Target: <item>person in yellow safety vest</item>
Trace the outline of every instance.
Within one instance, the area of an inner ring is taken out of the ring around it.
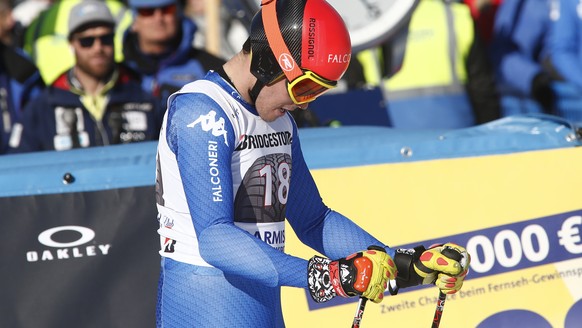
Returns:
[[[386,54],[382,49],[390,44],[362,51],[356,55],[363,67],[366,82],[371,85],[379,85],[381,80],[387,102],[387,109],[393,126],[407,128],[459,128],[487,122],[500,117],[499,97],[495,88],[494,79],[486,51],[475,30],[475,26],[468,7],[464,4],[445,0],[421,0],[412,15],[406,42],[406,47],[401,69],[390,78],[382,78],[380,65],[383,61],[382,54]]]
[[[61,0],[55,2],[46,10],[41,13],[29,26],[26,30],[23,48],[32,58],[39,70],[44,82],[48,85],[52,83],[56,78],[75,64],[75,60],[67,39],[69,14],[73,6],[83,0]],[[123,59],[122,47],[123,33],[130,26],[133,20],[132,12],[125,6],[123,2],[116,0],[103,0],[111,12],[117,22],[115,36],[115,60],[120,63]]]

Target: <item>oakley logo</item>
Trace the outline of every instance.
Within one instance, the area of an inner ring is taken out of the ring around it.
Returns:
[[[279,56],[279,64],[281,68],[285,71],[290,71],[294,69],[295,64],[294,60],[291,55],[287,53],[284,53]]]
[[[38,241],[47,248],[40,250],[31,250],[26,253],[26,261],[31,262],[61,260],[65,260],[85,257],[104,256],[109,254],[111,244],[101,244],[91,243],[95,237],[95,232],[91,229],[85,227],[69,225],[51,228],[41,232],[38,236]],[[55,235],[60,235],[60,237],[55,238]],[[64,238],[68,241],[59,240]]]
[[[62,227],[57,227],[46,230],[38,235],[38,241],[42,244],[49,247],[59,248],[80,246],[87,243],[92,240],[95,236],[94,231],[88,228],[79,226],[60,226]],[[62,231],[74,231],[80,234],[79,239],[74,241],[64,243],[55,241],[52,237],[54,233],[61,232]]]
[[[212,110],[208,114],[204,115],[200,115],[200,117],[193,122],[187,125],[187,127],[191,128],[195,126],[199,123],[203,131],[207,132],[211,131],[212,135],[216,137],[223,136],[224,138],[224,142],[228,147],[227,136],[227,132],[225,129],[225,121],[222,117],[216,120],[216,112]]]

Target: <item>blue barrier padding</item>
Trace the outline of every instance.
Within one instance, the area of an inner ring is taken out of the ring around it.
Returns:
[[[575,135],[575,128],[563,119],[546,115],[518,116],[505,118],[483,125],[463,129],[441,130],[404,130],[376,127],[344,127],[336,129],[321,128],[300,130],[302,145],[307,163],[311,169],[341,167],[376,164],[477,156],[578,146],[582,145]]]
[[[299,130],[305,158],[310,169],[318,169],[451,158],[479,156],[548,149],[580,146],[581,142],[576,136],[576,128],[567,121],[554,116],[540,115],[536,116],[516,116],[504,118],[487,124],[463,129],[441,130],[402,130],[385,127],[361,126],[347,126],[336,128],[307,128]],[[153,185],[155,181],[155,163],[156,141],[132,144],[82,149],[60,152],[54,151],[0,156],[0,197],[99,190]],[[63,179],[66,173],[70,173],[75,180],[71,183],[65,183]]]
[[[152,185],[155,183],[155,156],[157,141],[131,144],[71,150],[62,152],[50,151],[0,156],[0,197],[73,192],[101,190]],[[67,184],[62,180],[66,173],[70,173],[74,177],[74,182]]]

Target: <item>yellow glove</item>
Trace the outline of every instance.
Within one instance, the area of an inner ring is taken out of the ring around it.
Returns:
[[[396,294],[399,288],[425,284],[436,284],[438,288],[446,294],[453,294],[460,290],[462,286],[470,264],[470,256],[464,247],[451,243],[431,246],[427,251],[424,247],[420,246],[410,250],[398,249],[396,251],[395,260],[398,271],[396,282],[397,287],[389,289],[392,294]]]
[[[439,274],[435,284],[443,293],[448,294],[453,294],[457,292],[461,289],[464,282],[465,277],[468,273],[468,269],[465,269],[460,275],[454,276],[450,276],[443,273]]]
[[[467,275],[470,262],[470,256],[464,248],[458,245],[452,243],[448,243],[443,245],[438,245],[428,249],[420,255],[419,262],[414,266],[417,273],[423,277],[423,284],[435,283],[438,288],[446,294],[453,294],[460,290],[463,284],[465,276]]]
[[[396,275],[396,268],[394,262],[391,257],[387,254],[383,248],[376,246],[372,246],[367,250],[355,253],[347,257],[334,261],[316,256],[309,261],[308,270],[308,284],[312,298],[317,302],[325,302],[336,296],[348,297],[357,296],[361,296],[367,298],[376,303],[381,302],[389,279],[394,279]]]
[[[365,277],[366,271],[358,270],[358,275],[362,277],[362,279],[357,279],[356,285],[355,283],[353,287],[362,293],[362,296],[371,300],[376,303],[382,302],[384,292],[387,286],[387,281],[394,278],[396,275],[396,267],[391,257],[384,250],[370,249],[361,253],[363,257],[369,260],[372,265],[368,265],[371,269],[372,274]]]

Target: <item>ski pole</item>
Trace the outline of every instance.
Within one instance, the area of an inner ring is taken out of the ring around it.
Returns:
[[[368,299],[364,297],[360,297],[359,300],[357,309],[354,318],[352,326],[352,328],[359,328],[363,315],[367,300]]]
[[[438,328],[441,320],[444,309],[446,298],[446,294],[439,290],[439,295],[433,319],[431,328]],[[445,256],[456,261],[461,261],[462,255],[457,251],[453,249],[449,248],[445,248],[441,253]]]
[[[440,324],[440,322],[444,308],[445,303],[446,299],[446,294],[445,294],[441,291],[439,291],[439,295],[436,308],[435,311],[431,328],[438,328]]]
[[[364,297],[360,297],[359,300],[357,309],[354,318],[352,326],[352,328],[359,328],[360,326],[363,315],[367,300],[368,299]],[[385,252],[385,249],[382,247],[374,245],[372,245],[367,248],[369,250],[374,250],[382,252]]]

